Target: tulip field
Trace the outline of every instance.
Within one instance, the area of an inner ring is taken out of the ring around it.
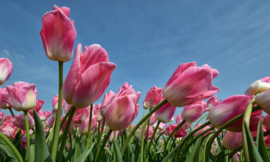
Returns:
[[[42,18],[42,27],[40,34],[44,49],[48,59],[59,62],[59,90],[57,95],[52,96],[52,111],[44,111],[43,104],[46,102],[38,98],[38,91],[34,83],[19,81],[5,87],[0,87],[0,107],[9,111],[10,115],[0,112],[0,161],[7,162],[52,162],[59,162],[63,161],[78,162],[179,162],[187,161],[192,162],[231,162],[246,161],[251,162],[270,161],[270,116],[265,114],[270,113],[270,76],[254,81],[243,94],[233,95],[221,101],[215,94],[220,90],[211,83],[219,74],[218,70],[206,65],[198,66],[196,62],[181,63],[168,80],[164,87],[153,86],[147,93],[143,103],[139,103],[141,92],[136,91],[129,83],[125,82],[116,93],[112,91],[104,93],[110,83],[112,74],[117,65],[109,61],[109,56],[105,49],[98,44],[87,46],[83,49],[81,43],[74,48],[74,42],[77,35],[75,28],[74,21],[69,19],[70,9],[66,7],[59,7],[55,5],[52,11],[48,11]],[[5,84],[12,74],[14,64],[7,58],[0,58],[0,85]],[[66,77],[63,79],[63,64],[72,60],[74,50],[74,59]],[[143,117],[134,125],[134,119],[139,118],[138,111],[143,111]],[[104,95],[102,103],[95,103]],[[176,109],[182,109],[181,114],[176,114]]]

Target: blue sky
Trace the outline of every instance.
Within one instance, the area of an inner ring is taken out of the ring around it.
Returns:
[[[212,83],[221,90],[217,95],[220,100],[236,94],[243,94],[253,81],[269,75],[270,45],[270,2],[262,1],[218,1],[214,0],[204,1],[125,1],[69,1],[15,1],[2,1],[0,7],[0,57],[8,57],[12,62],[14,67],[13,72],[9,80],[3,87],[17,81],[35,83],[38,91],[38,98],[45,100],[43,111],[52,110],[51,102],[54,95],[58,93],[58,63],[50,60],[46,57],[39,32],[41,28],[41,20],[43,15],[52,9],[54,4],[60,6],[66,6],[71,9],[70,18],[75,21],[77,35],[74,47],[80,42],[83,46],[97,43],[107,50],[111,62],[115,63],[117,66],[111,77],[111,83],[106,92],[110,90],[117,92],[124,82],[132,84],[135,90],[143,93],[139,102],[141,106],[148,90],[155,85],[162,88],[178,66],[182,63],[196,61],[199,66],[207,64],[221,73]],[[68,74],[72,61],[64,63],[64,77]],[[137,123],[142,116],[143,110],[142,105],[139,114],[133,123]],[[182,108],[177,108],[175,116],[181,113]],[[7,115],[9,111],[3,110]],[[103,97],[97,103],[102,101]]]

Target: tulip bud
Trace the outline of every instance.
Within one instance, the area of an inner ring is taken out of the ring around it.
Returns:
[[[51,119],[46,120],[46,125],[47,127],[52,128],[54,123],[55,118],[53,117],[49,118]]]
[[[212,81],[219,73],[216,69],[212,69],[207,65],[203,65],[202,67],[198,67],[196,66],[196,62],[193,62],[189,63],[181,64],[174,73],[169,80],[165,85],[162,91],[162,93],[166,100],[176,107],[181,107],[187,105],[189,105],[197,101],[201,101],[204,100],[217,93],[219,90],[218,88],[212,85]]]
[[[13,66],[11,62],[8,58],[0,58],[0,85],[3,85],[9,78],[13,70]]]
[[[4,89],[1,89],[1,108],[6,109],[10,108],[11,107],[11,103],[10,98],[8,92],[6,88],[2,88]]]
[[[113,91],[109,91],[111,92],[105,94],[104,98],[101,105],[100,112],[101,116],[105,117],[108,107],[109,104],[110,106],[110,104],[115,97],[116,95]]]
[[[10,120],[12,120],[14,125],[19,128],[23,130],[26,130],[25,122],[25,118],[24,115],[20,114],[16,115]],[[35,125],[33,117],[29,114],[28,115],[29,129],[33,128]]]
[[[84,48],[84,54],[82,54],[82,47],[80,43],[76,48],[75,57],[69,72],[64,83],[63,88],[63,96],[67,103],[78,108],[83,108],[88,106],[92,104],[99,99],[105,90],[108,86],[110,82],[110,77],[112,73],[116,66],[115,64],[109,62],[108,53],[99,45],[92,45]]]
[[[153,87],[147,92],[146,97],[143,103],[143,106],[145,109],[150,108],[152,109],[153,108],[160,102],[162,101],[162,89],[158,87],[155,86]]]
[[[68,130],[68,134],[72,134],[72,129],[73,131],[76,127],[75,126],[75,122],[71,120],[71,122]],[[64,123],[61,129],[62,129],[63,133],[64,132],[68,119],[69,118],[67,118]],[[64,117],[62,117],[61,119],[61,123],[62,121]]]
[[[191,123],[195,121],[202,116],[202,115],[205,111],[206,106],[206,102],[202,101],[198,101],[198,102],[192,104],[184,107],[184,108],[181,114],[183,118],[184,119],[188,122]]]
[[[103,119],[100,113],[101,104],[97,104],[99,105],[94,105],[94,110],[95,114],[97,117],[97,121],[101,121]]]
[[[76,31],[74,25],[74,21],[70,20],[69,15],[70,9],[65,7],[58,8],[57,6],[54,6],[53,11],[48,12],[43,16],[42,21],[42,28],[40,32],[41,37],[42,39],[44,48],[47,56],[50,60],[57,61],[65,62],[71,60],[72,56],[73,47],[76,36]]]
[[[255,99],[256,103],[267,113],[270,114],[270,89],[268,90],[267,90],[257,95]]]
[[[242,144],[242,133],[240,132],[232,132],[228,131],[225,135],[222,140],[222,145],[226,148],[230,150],[234,150],[235,149]]]
[[[214,107],[218,105],[219,101],[217,98],[217,96],[214,96],[210,98],[207,102],[207,109],[210,110]]]
[[[176,124],[178,125],[182,122],[182,118],[181,114],[177,116],[176,119]],[[183,126],[181,128],[185,129],[186,130],[190,128],[191,124],[192,123],[185,122]]]
[[[40,100],[38,100],[36,105],[34,109],[38,112],[40,111],[42,107],[45,102],[46,101]],[[28,112],[33,116],[33,109],[30,109]]]
[[[172,118],[175,112],[176,108],[176,107],[172,105],[168,102],[166,103],[157,110],[155,114],[156,119],[164,123],[170,122],[170,121]]]
[[[245,94],[249,96],[256,95],[258,93],[263,92],[269,89],[270,87],[270,81],[269,79],[270,77],[266,77],[264,78],[263,78],[259,80],[257,80],[251,84],[249,88],[246,90]]]
[[[88,131],[89,122],[89,118],[87,118],[84,122],[83,121],[79,127],[79,132],[84,135],[87,135]],[[90,131],[94,130],[97,124],[97,118],[98,117],[94,116],[92,118],[91,126],[91,130]]]
[[[52,102],[53,111],[54,110],[58,110],[58,102],[59,98],[58,94],[54,96]],[[64,107],[65,103],[65,101],[66,100],[62,99],[62,107]]]
[[[34,84],[29,85],[31,84],[24,82],[14,82],[12,86],[8,86],[6,87],[11,101],[12,108],[16,110],[17,111],[24,111],[32,109],[36,106],[37,100],[37,91]]]
[[[185,137],[187,135],[187,131],[185,129],[181,128],[175,133],[174,137],[178,138],[183,137]],[[170,124],[170,125],[166,127],[166,134],[169,135],[176,129],[177,125],[178,124]]]
[[[155,113],[153,113],[150,117],[149,121],[150,119],[149,124],[149,125],[153,125],[157,120],[155,117]]]
[[[132,85],[128,85],[128,83],[124,83],[124,84],[119,90],[117,95],[113,101],[112,101],[107,110],[105,119],[108,127],[113,130],[121,130],[127,128],[135,118],[137,113],[137,111],[136,113],[137,103],[139,100],[141,93],[139,92],[136,93],[134,89],[133,90]]]

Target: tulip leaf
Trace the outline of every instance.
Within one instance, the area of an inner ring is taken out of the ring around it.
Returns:
[[[122,161],[122,156],[119,148],[115,140],[113,138],[113,144],[115,152],[116,157],[116,161],[118,162],[122,162],[123,160]]]
[[[262,129],[262,124],[260,119],[258,126],[257,135],[257,147],[260,154],[264,162],[269,162],[270,160],[269,158],[267,149],[264,141],[264,137]]]
[[[16,156],[10,147],[0,138],[0,152],[1,152],[7,156],[8,160],[8,161],[12,162],[16,162],[17,160]]]
[[[6,117],[4,117],[0,123],[0,127],[4,121],[5,121]]]
[[[76,161],[77,162],[81,162],[85,161],[88,156],[91,152],[93,148],[95,143],[91,143],[93,144],[81,154]]]
[[[199,149],[200,149],[202,141],[202,136],[197,139],[195,144],[190,155],[189,155],[187,160],[185,161],[189,162],[193,162],[196,161],[196,158],[198,154],[197,154]]]
[[[242,139],[245,140],[247,140],[247,142],[249,161],[253,162],[257,161],[255,162],[263,162],[263,160],[260,155],[260,154],[257,149],[255,145],[252,137],[248,127],[245,121],[242,123],[244,123],[244,127],[245,129],[244,130],[246,135],[246,139]]]
[[[173,150],[168,153],[166,157],[161,161],[163,162],[167,162],[173,155],[178,149],[180,146],[179,144],[178,146],[173,149]]]
[[[31,162],[34,162],[35,160],[35,152],[34,154],[35,150],[35,144],[32,144],[30,147],[30,151],[31,153],[29,155],[29,160],[27,161]]]
[[[12,143],[14,144],[14,145],[17,149],[21,155],[24,160],[26,150],[25,149],[22,145],[21,137],[22,139],[21,134],[21,130],[19,130],[15,137],[15,138]]]
[[[51,162],[52,160],[51,156],[50,156],[46,142],[45,134],[43,124],[40,119],[38,113],[37,114],[36,110],[33,110],[34,114],[34,117],[36,129],[35,150],[35,155],[39,155],[37,156],[35,156],[35,161],[38,161]]]

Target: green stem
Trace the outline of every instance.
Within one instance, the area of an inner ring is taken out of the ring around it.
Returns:
[[[141,138],[141,142],[140,153],[140,161],[143,162],[144,156],[143,157],[144,153],[143,155],[144,150],[143,152],[144,148],[143,150],[144,146],[144,142],[145,138],[144,139],[146,124],[148,123],[145,123],[143,127]],[[145,111],[147,110],[144,109],[143,117],[145,115]]]
[[[17,159],[19,162],[23,162],[22,156],[21,155],[18,151],[17,149],[7,137],[1,132],[0,133],[0,137],[11,149],[15,155]]]
[[[100,154],[100,150],[104,148],[108,140],[110,135],[112,132],[111,128],[104,139],[102,146],[98,148],[97,156],[96,157],[95,162],[97,162],[99,159]]]
[[[231,124],[240,119],[244,116],[244,112],[243,114],[241,114],[235,117],[224,124],[219,128],[211,138],[207,144],[207,147],[205,153],[206,154],[205,157],[205,161],[209,161],[209,154],[211,147],[211,146],[214,141],[214,140],[223,129],[224,129]],[[260,107],[257,107],[253,108],[252,112],[256,111],[260,109]]]
[[[52,160],[55,161],[56,156],[57,152],[59,138],[60,126],[61,119],[62,107],[62,94],[63,78],[63,62],[58,61],[60,62],[58,62],[59,68],[59,89],[58,106],[57,115],[55,121],[55,126],[54,130],[53,143],[51,155]]]
[[[25,112],[24,110],[25,125],[26,131],[26,135],[27,143],[25,157],[25,162],[28,162],[30,150],[30,142],[29,127],[28,114],[28,110],[26,110]]]
[[[14,117],[14,114],[12,108],[8,108],[12,116]]]
[[[165,149],[167,149],[167,146],[170,141],[170,140],[181,127],[185,124],[186,120],[183,120],[182,122],[178,124],[178,125],[173,131],[170,135],[165,145]]]
[[[121,151],[122,157],[128,144],[131,138],[134,134],[135,132],[145,120],[146,120],[155,112],[162,106],[166,103],[169,102],[165,99],[159,103],[154,109],[153,107],[153,110],[140,120],[135,127],[134,127],[129,135],[126,140],[121,150]]]
[[[152,144],[154,138],[159,126],[160,122],[159,120],[158,122],[155,129],[150,141],[150,142],[147,148],[146,152],[146,156],[148,159],[148,154]]]
[[[244,124],[245,122],[248,128],[249,128],[250,121],[250,117],[252,112],[252,109],[255,103],[255,98],[257,97],[254,97],[251,101],[247,107],[245,112],[244,114],[242,126],[242,138],[243,150],[244,156],[246,161],[248,162],[250,161],[249,158],[249,154],[247,140],[247,136],[246,131],[243,130],[245,130],[245,126]]]
[[[98,141],[97,146],[99,149],[100,145],[101,137],[103,133],[103,130],[105,122],[105,117],[103,117],[103,119],[102,128],[100,133],[98,137]],[[105,129],[105,131],[106,131],[106,130]]]
[[[89,146],[90,141],[89,143],[91,136],[91,130],[92,118],[93,104],[91,104],[90,114],[89,121],[88,130],[87,135],[87,137],[86,150]],[[99,133],[99,130],[98,131]]]
[[[58,155],[57,162],[61,162],[62,160],[63,154],[63,150],[65,146],[68,132],[72,118],[76,109],[73,105],[71,108],[70,116],[69,114],[68,120],[65,127],[64,133],[63,133],[60,147]]]
[[[67,113],[64,117],[62,121],[61,120],[60,128],[62,128],[64,123],[65,123],[66,119],[69,115],[70,113],[70,108]]]
[[[200,122],[200,121],[204,119],[204,118],[208,116],[208,114],[206,114],[198,120],[195,125],[196,127]]]

